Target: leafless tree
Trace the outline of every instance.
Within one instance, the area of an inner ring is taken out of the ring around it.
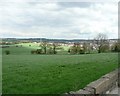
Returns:
[[[107,35],[102,33],[100,33],[95,37],[94,42],[95,40],[95,44],[97,44],[98,52],[99,53],[101,53],[101,49],[103,45],[108,43]]]
[[[46,54],[47,46],[47,42],[42,42],[40,46],[42,46],[40,47],[44,50],[44,54]]]
[[[53,53],[56,54],[57,53],[56,48],[58,45],[57,43],[53,43]]]

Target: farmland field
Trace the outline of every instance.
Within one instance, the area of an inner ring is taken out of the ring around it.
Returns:
[[[107,73],[112,71],[118,67],[118,57],[117,53],[104,53],[96,54],[68,55],[70,54],[62,55],[31,55],[30,52],[31,48],[25,47],[26,46],[22,47],[17,47],[19,48],[13,47],[7,48],[3,48],[3,55],[2,59],[3,59],[2,65],[3,69],[3,93],[38,93],[43,94],[59,93],[63,93],[80,89],[84,87],[89,83],[99,78],[103,75]],[[10,50],[11,54],[9,55],[5,55],[4,52],[6,50]]]

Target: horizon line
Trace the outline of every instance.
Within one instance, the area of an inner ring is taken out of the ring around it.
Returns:
[[[1,38],[0,36],[0,39],[50,39],[63,40],[93,40],[95,38],[76,38],[78,39],[75,38],[71,39],[59,38],[50,38],[38,37],[32,38],[34,37],[25,37],[23,38],[19,37],[13,38],[15,37],[3,37]],[[106,38],[110,40],[111,39],[120,39],[118,38]]]

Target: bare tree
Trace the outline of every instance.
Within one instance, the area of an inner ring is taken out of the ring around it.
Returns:
[[[44,54],[46,54],[47,46],[47,42],[42,42],[40,46],[44,51]]]
[[[95,37],[94,41],[95,39],[95,44],[97,44],[98,52],[99,53],[101,53],[101,49],[104,44],[108,43],[107,35],[102,33],[100,33]]]
[[[57,43],[53,43],[53,53],[56,54],[57,53],[56,48],[58,45]]]

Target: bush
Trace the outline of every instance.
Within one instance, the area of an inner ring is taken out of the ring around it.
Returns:
[[[57,54],[57,51],[54,51],[54,54]]]
[[[32,49],[31,54],[42,54],[42,49],[36,49],[38,50],[33,50]]]
[[[103,52],[109,52],[109,45],[108,44],[104,44],[104,45],[100,47],[100,51]]]
[[[51,47],[47,50],[47,54],[53,54],[53,51]]]
[[[70,49],[68,49],[68,53],[70,53]]]
[[[84,49],[80,49],[79,53],[81,54],[85,54],[85,50]]]
[[[77,52],[77,47],[73,46],[70,48],[70,54],[76,54]]]
[[[51,47],[47,50],[47,54],[57,54],[57,51],[53,50]]]
[[[9,55],[10,53],[9,49],[8,51],[7,49],[5,52],[6,55]]]
[[[42,49],[37,49],[36,52],[38,54],[42,54]]]
[[[116,42],[118,43],[114,43],[112,46],[111,51],[114,52],[120,52],[120,43]]]
[[[31,53],[32,54],[36,54],[36,50],[32,50]]]
[[[85,49],[80,47],[81,46],[72,46],[68,51],[68,53],[73,54],[85,54]]]

